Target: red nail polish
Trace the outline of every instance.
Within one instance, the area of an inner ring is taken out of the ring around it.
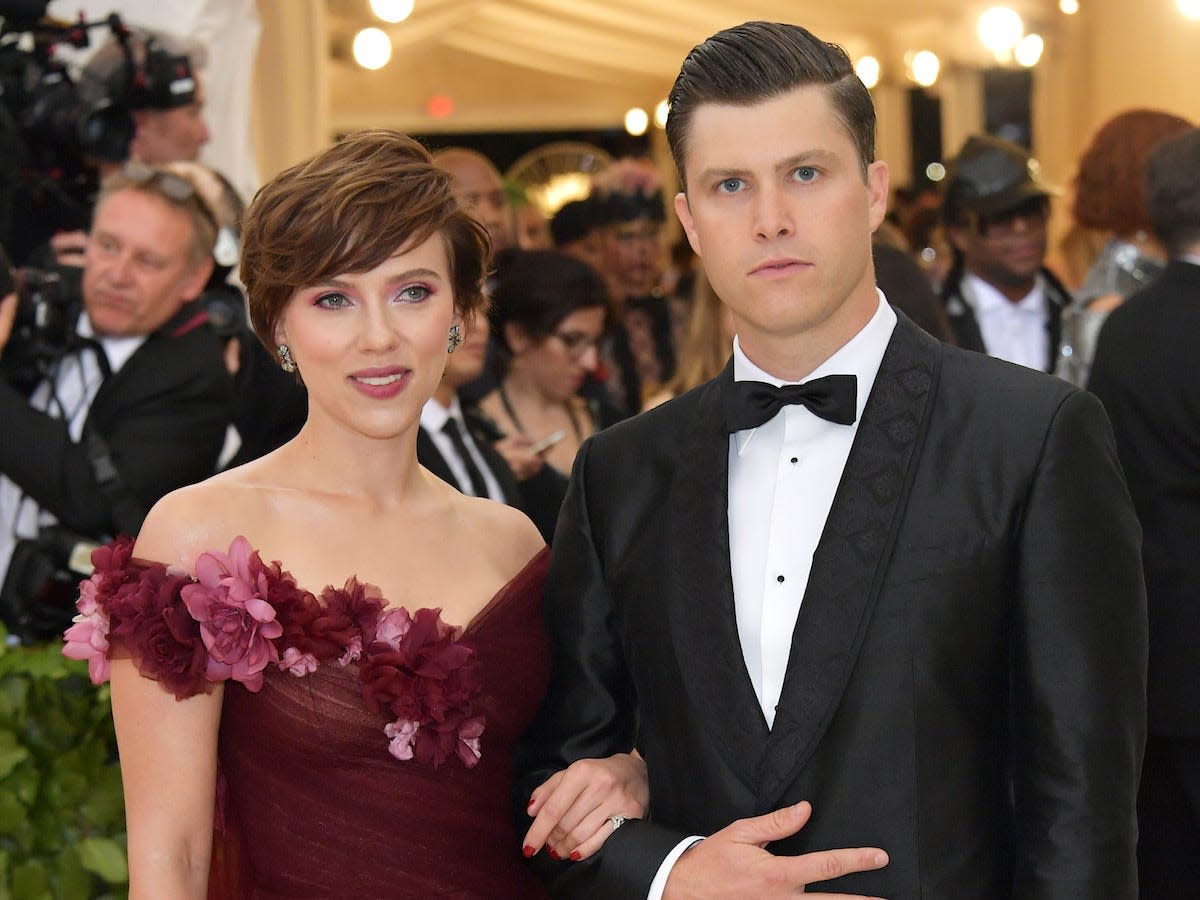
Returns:
[[[581,854],[577,851],[572,851],[570,854],[570,859],[573,861],[581,861]]]
[[[533,805],[535,801],[535,798],[531,796],[527,805],[527,809]]]
[[[561,861],[561,858],[556,852],[553,848],[547,847],[547,852],[551,859],[557,861]]]
[[[533,856],[536,852],[535,848],[529,845],[523,845],[522,852],[525,858],[529,858]]]

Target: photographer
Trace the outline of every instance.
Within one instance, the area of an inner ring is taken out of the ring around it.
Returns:
[[[232,388],[219,345],[197,300],[211,271],[217,222],[189,179],[132,162],[105,181],[100,192],[82,275],[82,310],[67,310],[68,321],[78,324],[59,347],[49,347],[12,293],[0,301],[0,415],[6,434],[0,445],[0,614],[15,634],[27,639],[50,633],[53,610],[45,608],[52,582],[71,583],[67,557],[80,542],[101,540],[120,532],[136,534],[149,507],[167,491],[212,475],[230,416]],[[21,377],[32,355],[41,377],[27,394],[29,379]]]

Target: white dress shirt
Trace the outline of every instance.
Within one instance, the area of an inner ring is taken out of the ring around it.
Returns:
[[[500,485],[491,468],[482,455],[466,424],[457,394],[447,409],[432,397],[424,404],[419,423],[427,432],[452,473],[462,493],[469,495],[474,494],[468,472],[451,440],[442,430],[448,420],[452,418],[456,421],[466,447],[486,483],[489,498],[504,503],[506,499]]]
[[[737,626],[746,666],[768,727],[772,726],[789,658],[791,641],[816,550],[879,367],[898,319],[880,291],[877,310],[863,329],[809,375],[806,381],[833,374],[856,375],[856,420],[848,426],[825,421],[800,405],[785,406],[772,420],[757,428],[738,432],[729,436],[728,512],[731,566]],[[733,353],[734,379],[760,381],[778,386],[789,383],[759,368],[743,352],[735,336]],[[647,900],[661,900],[671,868],[681,854],[701,837],[695,835],[682,841],[663,862],[650,888]]]
[[[1048,361],[1047,302],[1044,277],[1038,274],[1033,288],[1025,297],[1016,302],[1011,301],[990,284],[968,271],[962,279],[961,293],[963,299],[971,308],[976,318],[987,354],[1037,370],[1045,370]]]
[[[71,440],[77,444],[82,438],[83,428],[91,406],[104,379],[103,373],[94,348],[88,347],[64,356],[59,363],[53,381],[42,380],[28,399],[31,406],[66,422]],[[54,524],[58,520],[50,513],[42,509],[13,482],[0,474],[0,583],[6,576],[9,563],[17,540],[36,537],[40,527]],[[145,335],[129,337],[103,337],[97,342],[104,353],[111,373],[118,372],[146,339]],[[86,315],[81,315],[76,332],[85,339],[95,335]],[[37,452],[37,448],[29,448],[31,452]]]

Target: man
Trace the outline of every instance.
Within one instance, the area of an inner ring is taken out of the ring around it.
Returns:
[[[531,442],[522,435],[501,435],[493,423],[472,408],[464,409],[457,392],[459,388],[478,379],[484,368],[489,332],[487,319],[480,315],[467,328],[461,344],[449,355],[443,376],[435,392],[422,409],[417,448],[419,462],[437,476],[469,495],[489,498],[521,509],[533,520],[547,541],[552,537],[562,494],[562,484],[546,485],[545,479],[557,481],[563,477],[544,464],[543,458],[531,450]]]
[[[1159,279],[1114,310],[1103,326],[1088,387],[1103,402],[1113,422],[1118,452],[1144,532],[1144,561],[1150,621],[1148,707],[1149,733],[1139,799],[1139,869],[1142,897],[1169,900],[1200,897],[1200,654],[1200,552],[1200,383],[1195,376],[1195,359],[1200,350],[1200,130],[1194,129],[1159,145],[1146,163],[1147,208],[1154,231],[1171,258]]]
[[[550,222],[550,228],[555,248],[564,253],[590,265],[603,274],[605,258],[605,237],[600,208],[596,198],[588,197],[567,202],[555,213]]]
[[[220,345],[195,301],[210,273],[217,224],[188,179],[133,163],[104,182],[84,262],[78,335],[40,364],[44,376],[27,397],[7,376],[0,383],[0,415],[6,433],[0,452],[0,577],[5,575],[3,613],[19,629],[28,626],[19,605],[30,601],[48,552],[44,539],[50,526],[93,542],[122,532],[136,534],[149,507],[166,492],[212,474],[230,417],[232,395]],[[0,305],[0,361],[8,365],[28,349],[10,341],[17,298],[10,293]]]
[[[465,210],[485,227],[491,237],[494,254],[515,245],[513,213],[499,171],[487,157],[476,151],[462,147],[448,147],[433,154],[434,164],[451,175],[453,193]]]
[[[892,311],[875,288],[870,237],[886,212],[887,166],[873,160],[874,109],[846,54],[796,26],[751,22],[720,33],[691,51],[671,92],[668,136],[684,187],[675,211],[735,325],[734,360],[717,380],[599,434],[581,448],[554,542],[545,602],[553,649],[551,690],[519,761],[518,797],[572,760],[638,749],[648,766],[649,821],[616,821],[600,853],[584,862],[546,865],[560,897],[793,897],[804,884],[907,900],[1132,898],[1136,895],[1134,797],[1144,735],[1145,610],[1135,521],[1103,412],[1094,398],[1056,379],[941,344]],[[859,844],[883,848],[891,861],[880,870],[867,851],[791,856]],[[807,382],[776,397],[771,384]]]
[[[954,252],[954,261],[941,293],[956,344],[1048,373],[1055,370],[1061,343],[1061,315],[1071,296],[1043,263],[1047,247],[1046,227],[1051,191],[1040,179],[1036,162],[1020,146],[989,136],[969,137],[952,165],[946,181],[943,212],[946,233]]]

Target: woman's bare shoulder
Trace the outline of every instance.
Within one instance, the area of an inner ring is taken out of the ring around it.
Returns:
[[[513,507],[491,500],[463,496],[461,500],[461,515],[465,519],[473,544],[500,568],[507,570],[509,575],[515,574],[546,545],[536,528],[525,514]]]

